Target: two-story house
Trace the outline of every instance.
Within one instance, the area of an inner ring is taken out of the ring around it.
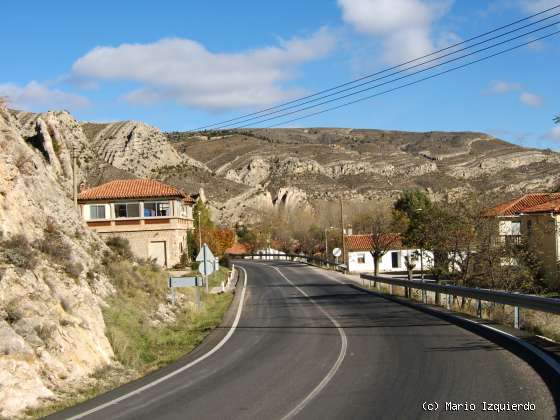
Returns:
[[[145,259],[155,259],[160,266],[170,267],[179,262],[182,253],[187,251],[187,232],[193,228],[193,207],[195,202],[192,197],[169,185],[150,179],[132,179],[128,180],[116,180],[91,188],[83,190],[77,195],[81,214],[90,228],[103,237],[119,236],[128,239],[132,251],[137,257]]]
[[[542,252],[543,266],[547,282],[552,286],[557,285],[560,281],[560,273],[559,269],[560,259],[560,193],[534,193],[525,195],[499,205],[490,210],[485,214],[496,218],[498,222],[498,230],[499,238],[506,243],[515,244],[521,243],[521,238],[524,237],[534,241]]]

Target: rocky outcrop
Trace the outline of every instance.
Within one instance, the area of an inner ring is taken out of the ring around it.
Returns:
[[[144,123],[135,121],[125,121],[108,124],[92,124],[84,123],[83,126],[89,134],[89,138],[97,156],[114,167],[130,172],[139,177],[149,177],[158,169],[165,166],[172,166],[186,164],[201,168],[206,166],[185,155],[181,156],[170,144],[164,134],[156,128]]]
[[[106,247],[83,223],[74,208],[64,175],[66,165],[55,147],[45,156],[45,144],[48,140],[65,141],[63,130],[52,130],[59,125],[47,118],[35,118],[31,121],[16,118],[4,108],[0,108],[0,243],[0,353],[0,417],[12,418],[45,398],[52,398],[57,389],[70,385],[112,362],[113,351],[104,333],[105,327],[101,310],[105,300],[114,290],[107,278],[97,272],[96,266]],[[57,251],[63,258],[56,259],[52,257]],[[27,132],[28,142],[21,136]]]

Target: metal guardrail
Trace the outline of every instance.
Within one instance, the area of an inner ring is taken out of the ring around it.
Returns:
[[[392,286],[400,286],[406,289],[415,289],[422,290],[422,301],[427,302],[426,291],[436,292],[436,302],[439,302],[439,294],[447,295],[447,308],[451,310],[453,297],[463,297],[475,299],[477,303],[477,315],[482,318],[482,301],[508,305],[514,307],[514,326],[519,329],[520,323],[520,308],[529,309],[553,314],[560,315],[560,299],[556,299],[495,290],[457,286],[443,285],[419,281],[361,274],[360,278],[377,283],[383,283]],[[331,260],[326,260],[316,257],[297,254],[257,254],[239,254],[235,255],[229,254],[230,258],[277,260],[297,261],[321,267],[332,268],[341,272],[346,272],[346,266]]]
[[[560,300],[551,298],[495,290],[445,285],[385,277],[361,274],[360,278],[378,283],[382,283],[394,286],[399,286],[411,289],[418,289],[423,291],[422,301],[426,302],[425,292],[430,291],[435,292],[437,301],[437,294],[443,294],[447,295],[447,307],[451,310],[452,297],[463,297],[476,299],[478,316],[481,317],[481,301],[498,303],[508,305],[514,307],[514,326],[519,329],[520,319],[520,308],[530,309],[537,311],[560,315]]]
[[[345,265],[336,263],[336,261],[331,260],[327,260],[317,257],[298,254],[268,254],[253,253],[249,254],[228,254],[231,259],[254,259],[275,260],[294,261],[303,262],[307,264],[322,267],[331,268],[337,271],[343,272],[347,271]]]

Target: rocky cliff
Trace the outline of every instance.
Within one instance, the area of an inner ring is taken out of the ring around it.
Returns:
[[[77,213],[71,197],[71,149],[85,146],[85,136],[81,136],[79,126],[67,113],[23,114],[13,115],[0,104],[0,413],[0,417],[11,418],[27,407],[37,404],[40,398],[52,398],[54,390],[71,386],[85,376],[111,363],[113,352],[104,332],[104,324],[101,308],[113,289],[107,278],[100,275],[96,267],[106,247],[83,223]]]
[[[347,200],[363,203],[394,199],[403,189],[418,188],[426,190],[436,199],[477,191],[490,191],[497,195],[509,196],[526,192],[557,188],[560,180],[560,154],[548,150],[528,149],[506,142],[483,133],[465,132],[433,132],[419,133],[394,131],[318,128],[314,129],[258,129],[193,135],[189,133],[168,133],[169,137],[176,149],[204,163],[212,173],[213,178],[207,182],[211,194],[224,220],[234,220],[251,214],[243,208],[258,205],[297,207],[309,203],[318,203],[334,200],[341,196]],[[160,171],[160,175],[180,183],[180,169],[168,173]],[[191,179],[197,179],[197,174],[189,174]]]

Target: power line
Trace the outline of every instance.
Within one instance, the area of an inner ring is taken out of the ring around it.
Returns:
[[[472,41],[513,26],[556,9],[560,8],[560,4],[549,8],[524,18],[515,21],[473,37],[425,55],[385,69],[377,72],[366,75],[348,82],[337,85],[290,101],[258,111],[246,114],[227,120],[203,126],[190,130],[190,132],[199,131],[207,128],[219,126],[228,123],[245,118],[260,114],[302,101],[355,83],[399,68],[420,60],[427,58]]]
[[[560,20],[553,23],[505,40],[491,45],[460,56],[413,72],[363,89],[323,101],[316,104],[301,108],[268,118],[260,119],[244,127],[249,127],[269,121],[277,119],[315,108],[323,105],[341,100],[382,86],[408,78],[413,76],[445,65],[465,58],[507,43],[534,33],[547,29],[560,23]]]
[[[320,96],[310,100],[276,110],[226,125],[223,125],[215,128],[219,130],[231,127],[241,127],[241,124],[252,121],[259,120],[267,116],[276,114],[327,98],[345,92],[353,90],[358,88],[395,75],[403,73],[441,59],[486,43],[491,41],[516,32],[544,21],[560,15],[560,12],[516,29],[504,33],[461,49],[431,59],[383,76],[343,89],[337,91],[326,95]],[[534,31],[523,34],[520,37],[545,29],[556,24],[556,22],[548,26],[542,27]],[[508,42],[518,38],[511,38]],[[494,44],[494,46],[501,45],[499,44]],[[462,56],[461,59],[467,56]],[[483,51],[482,49],[477,52]]]
[[[409,83],[392,88],[388,90],[364,97],[329,108],[284,121],[264,128],[273,128],[303,119],[345,107],[357,103],[398,90],[451,72],[489,59],[525,46],[538,41],[555,35],[560,34],[560,30],[546,35],[498,52],[464,64],[423,78]]]

